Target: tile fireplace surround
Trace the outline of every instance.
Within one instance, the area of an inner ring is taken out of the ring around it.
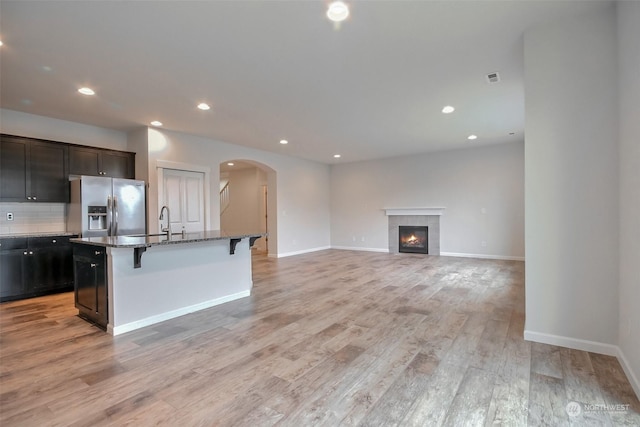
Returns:
[[[388,218],[389,240],[389,253],[399,253],[399,226],[428,226],[428,245],[429,255],[440,255],[440,218],[445,208],[439,207],[437,208],[388,208],[384,209]]]

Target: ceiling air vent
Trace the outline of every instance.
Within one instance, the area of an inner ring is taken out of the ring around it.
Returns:
[[[488,83],[493,84],[500,82],[500,77],[497,71],[493,73],[490,73],[486,76]]]

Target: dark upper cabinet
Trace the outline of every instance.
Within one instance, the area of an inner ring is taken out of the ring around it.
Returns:
[[[69,203],[69,175],[88,175],[135,179],[135,153],[81,146],[17,136],[0,134],[0,202],[50,202]]]
[[[0,200],[5,201],[27,201],[27,163],[29,155],[29,145],[28,141],[21,139],[16,139],[2,136],[0,140]]]
[[[68,162],[68,145],[7,135],[1,135],[0,140],[0,201],[11,202],[23,202],[27,201],[40,202],[54,202],[69,203]]]
[[[69,150],[69,156],[70,174],[75,175],[88,175],[135,179],[135,153],[123,152],[87,147],[71,146]]]
[[[105,175],[116,178],[122,178],[135,179],[135,153],[121,153],[104,151],[101,156],[102,160],[102,169]]]
[[[70,189],[68,177],[68,147],[64,145],[55,143],[36,141],[31,141],[30,160],[31,192],[33,200],[45,202],[69,202],[69,193]]]

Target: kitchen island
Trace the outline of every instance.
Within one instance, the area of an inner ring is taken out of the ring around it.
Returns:
[[[266,233],[234,232],[212,230],[195,233],[102,237],[71,239],[74,249],[74,268],[76,272],[76,304],[81,316],[98,324],[114,335],[120,334],[250,295],[252,286],[251,247],[257,238],[263,237]],[[104,276],[99,270],[104,267]]]

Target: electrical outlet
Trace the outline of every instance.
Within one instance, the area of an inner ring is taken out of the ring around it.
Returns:
[[[7,221],[13,221],[14,219],[14,214],[9,212],[6,215]]]

